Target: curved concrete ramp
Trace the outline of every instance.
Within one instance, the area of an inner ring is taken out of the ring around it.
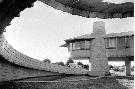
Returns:
[[[69,68],[71,67],[62,66],[54,64],[46,63],[43,62],[32,58],[21,53],[16,50],[11,46],[8,43],[5,38],[3,34],[0,37],[0,81],[5,81],[17,79],[32,77],[43,76],[55,75],[70,74],[80,75],[81,74],[87,74],[88,72],[87,70],[83,69]]]

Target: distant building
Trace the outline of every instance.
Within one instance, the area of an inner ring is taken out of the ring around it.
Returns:
[[[90,67],[89,67],[91,71],[89,72],[92,73],[94,75],[103,75],[109,71],[108,65],[108,61],[125,61],[126,71],[126,75],[130,75],[130,65],[132,60],[133,62],[134,58],[134,34],[132,31],[126,32],[116,33],[106,34],[105,27],[105,23],[100,21],[96,22],[95,22],[93,26],[93,32],[92,34],[88,34],[65,40],[65,44],[61,45],[61,47],[67,47],[69,52],[70,52],[70,58],[72,58],[74,60],[89,60]]]

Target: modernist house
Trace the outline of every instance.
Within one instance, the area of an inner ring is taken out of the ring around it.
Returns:
[[[107,34],[106,35],[105,27],[105,23],[100,21],[96,22],[95,22],[93,26],[93,32],[92,34],[88,34],[84,35],[69,39],[65,40],[65,44],[61,45],[61,47],[67,47],[69,52],[70,52],[70,57],[74,60],[89,60],[89,65],[90,69],[89,70],[95,75],[97,75],[99,73],[101,73],[101,75],[107,73],[109,69],[108,68],[108,61],[125,61],[126,71],[126,75],[130,75],[130,69],[131,61],[134,61],[134,34],[132,31],[128,32],[115,33]]]

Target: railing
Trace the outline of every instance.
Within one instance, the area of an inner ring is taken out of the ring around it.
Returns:
[[[128,48],[124,49],[106,49],[107,58],[108,57],[121,57],[134,56],[134,49],[132,48]]]

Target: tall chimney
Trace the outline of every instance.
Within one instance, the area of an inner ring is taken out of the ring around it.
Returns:
[[[105,73],[106,75],[109,71],[108,63],[108,59],[106,55],[106,52],[104,39],[103,34],[104,36],[106,32],[105,31],[105,23],[101,21],[96,21],[98,22],[94,22],[93,29],[93,34],[95,37],[96,38],[92,40],[91,49],[91,56],[89,61],[91,64],[91,69],[90,74],[96,76],[105,76]]]
[[[105,22],[101,21],[96,21],[98,22],[94,22],[93,27],[93,34],[96,36],[101,36],[105,34],[106,34],[105,27]]]

